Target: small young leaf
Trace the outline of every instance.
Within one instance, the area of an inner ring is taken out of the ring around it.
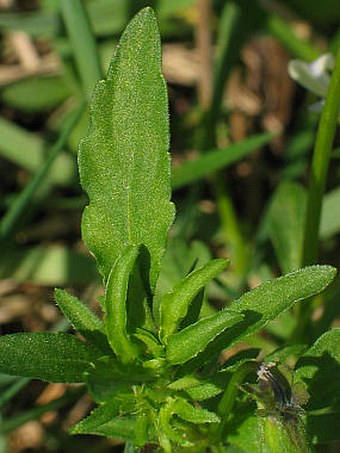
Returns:
[[[224,331],[243,320],[243,315],[239,313],[235,313],[230,310],[222,310],[214,315],[200,320],[194,324],[173,335],[168,338],[168,342],[166,350],[166,359],[172,364],[181,364],[196,356],[205,349],[208,344]]]
[[[216,414],[205,409],[201,408],[197,406],[196,407],[191,404],[182,398],[177,398],[174,404],[173,409],[174,413],[184,420],[195,424],[210,423],[216,423],[220,421],[220,418]]]
[[[132,19],[122,36],[108,71],[107,81],[100,81],[95,90],[92,105],[92,120],[90,134],[82,143],[79,154],[79,167],[82,186],[89,196],[90,204],[84,211],[82,225],[83,238],[87,246],[97,259],[100,271],[105,281],[116,259],[129,244],[144,244],[150,252],[150,282],[153,289],[159,272],[161,258],[165,247],[167,231],[173,221],[174,207],[170,200],[171,193],[170,184],[169,133],[166,85],[161,74],[161,51],[159,34],[154,14],[150,8],[144,8]]]
[[[307,387],[310,398],[306,406],[308,410],[317,410],[329,406],[338,399],[340,398],[340,328],[333,328],[321,336],[313,345],[299,360],[296,366],[296,371],[294,375],[294,382],[303,382]]]
[[[69,383],[84,382],[83,374],[91,369],[91,362],[94,358],[91,350],[73,335],[65,333],[53,333],[38,332],[34,333],[22,333],[0,336],[0,371],[8,374],[40,379],[48,382],[57,383]]]
[[[174,290],[163,297],[160,308],[160,337],[164,340],[176,331],[180,323],[187,314],[190,304],[199,291],[212,279],[226,268],[229,263],[228,260],[222,259],[216,259],[210,261],[200,268],[190,273],[185,279],[175,286]]]
[[[68,319],[76,331],[78,332],[91,343],[107,353],[109,353],[110,349],[106,338],[104,326],[102,322],[87,306],[74,296],[61,289],[55,289],[55,299],[57,304],[63,313]]]
[[[139,247],[131,245],[127,247],[123,254],[116,261],[108,278],[106,290],[105,303],[105,325],[109,342],[112,349],[123,363],[127,363],[136,359],[138,355],[138,350],[137,345],[133,343],[127,330],[127,297],[129,278],[138,255]]]

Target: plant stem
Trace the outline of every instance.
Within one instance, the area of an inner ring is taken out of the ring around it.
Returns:
[[[280,453],[283,451],[286,453],[310,453],[313,451],[309,445],[303,428],[302,427],[302,421],[298,418],[291,420],[282,420],[274,415],[269,415],[262,417],[258,417],[258,421],[260,429],[261,445],[259,450],[263,453]]]
[[[313,264],[317,261],[318,255],[318,241],[322,202],[325,189],[328,170],[340,106],[340,48],[336,56],[335,66],[327,94],[318,129],[314,150],[311,171],[310,182],[308,192],[307,209],[305,221],[303,251],[303,265]]]

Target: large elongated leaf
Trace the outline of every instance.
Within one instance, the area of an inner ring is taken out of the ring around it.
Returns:
[[[217,259],[215,260],[211,260],[202,267],[190,273],[186,278],[176,285],[173,291],[163,296],[160,309],[160,330],[162,338],[166,338],[176,331],[181,321],[186,315],[190,305],[197,293],[211,280],[226,268],[229,262],[224,259]]]
[[[169,131],[166,87],[161,72],[161,55],[159,34],[155,17],[151,9],[146,7],[130,23],[123,34],[109,69],[107,79],[98,83],[93,96],[90,135],[82,142],[79,155],[79,165],[82,186],[89,196],[90,204],[85,210],[82,223],[83,237],[87,246],[96,257],[102,276],[106,279],[117,256],[123,252],[127,245],[136,244],[143,244],[149,249],[151,265],[150,278],[153,287],[159,272],[160,262],[165,246],[167,231],[173,220],[174,208],[170,200],[170,160],[167,152],[169,144]]]
[[[314,265],[297,270],[284,276],[269,281],[256,288],[251,291],[246,293],[230,305],[233,314],[234,312],[244,315],[244,320],[229,328],[212,343],[207,348],[197,359],[201,363],[207,362],[211,360],[223,349],[234,344],[238,341],[257,331],[290,307],[296,302],[312,296],[322,291],[333,279],[336,273],[336,269],[327,265]],[[191,364],[196,366],[199,364]]]
[[[196,356],[205,349],[205,347],[224,331],[234,325],[239,323],[243,318],[242,314],[233,312],[230,310],[223,310],[209,317],[204,318],[180,331],[170,336],[168,340],[166,355],[168,361],[173,364],[178,364],[183,363]]]
[[[73,335],[65,333],[53,333],[37,332],[35,333],[21,333],[10,335],[5,335],[0,338],[0,371],[8,374],[40,379],[45,381],[57,383],[65,382],[69,383],[84,382],[83,373],[87,371],[91,368],[92,353],[84,344]]]

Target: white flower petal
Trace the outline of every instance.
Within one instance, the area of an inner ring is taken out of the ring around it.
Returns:
[[[332,55],[328,53],[321,56],[313,62],[309,64],[300,60],[291,60],[288,65],[288,72],[291,77],[307,89],[322,97],[326,96],[327,91],[330,80],[330,76],[328,71],[332,69],[334,65],[334,59]]]

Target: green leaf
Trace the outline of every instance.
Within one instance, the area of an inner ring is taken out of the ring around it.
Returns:
[[[281,313],[291,307],[294,303],[317,294],[326,288],[334,278],[337,269],[327,265],[315,265],[300,269],[279,278],[268,281],[251,291],[246,293],[237,300],[233,301],[230,306],[233,314],[238,313],[244,316],[243,321],[236,324],[224,332],[216,341],[211,344],[201,356],[197,358],[200,364],[214,360],[216,360],[216,356],[224,349],[231,346],[249,335],[254,333],[266,325],[269,321],[274,319]],[[228,312],[229,308],[224,310]]]
[[[65,333],[53,333],[38,332],[34,333],[22,333],[0,336],[0,371],[8,374],[39,379],[50,382],[57,383],[69,383],[84,382],[83,374],[91,369],[91,362],[94,358],[91,350],[73,335]]]
[[[123,364],[115,358],[107,356],[104,356],[94,362],[93,367],[87,374],[86,379],[86,383],[93,398],[96,402],[101,403],[106,402],[113,399],[116,395],[130,392],[132,387],[137,384],[142,384],[155,378],[150,371],[137,364]]]
[[[230,310],[223,310],[212,316],[204,318],[192,325],[169,337],[166,350],[166,359],[172,364],[181,364],[196,356],[205,349],[207,345],[215,339],[219,335],[227,329],[243,320],[243,314],[233,312]]]
[[[188,245],[184,240],[176,237],[169,240],[165,254],[162,261],[162,265],[155,292],[153,299],[153,314],[156,321],[159,325],[160,305],[162,297],[167,293],[172,291],[175,285],[185,278],[193,267],[197,268],[201,266],[211,259],[211,255],[209,250],[203,242],[195,241]]]
[[[340,412],[334,412],[317,415],[308,414],[307,419],[307,432],[309,437],[313,443],[325,443],[339,441],[340,439],[340,432],[339,428]]]
[[[249,292],[245,293],[242,297],[232,303],[230,307],[234,312],[243,313],[245,317],[244,322],[244,326],[237,326],[237,332],[229,332],[233,335],[232,344],[250,334],[255,332],[265,325],[270,320],[274,319],[281,313],[289,308],[295,303],[310,297],[322,291],[329,285],[336,275],[336,269],[327,265],[316,265],[303,268],[267,282]]]
[[[303,187],[297,184],[289,183],[283,183],[278,188],[272,200],[268,214],[269,232],[279,263],[283,273],[287,273],[299,268],[301,264],[302,256],[303,233],[306,203],[306,193]]]
[[[220,418],[214,413],[198,406],[194,406],[182,398],[177,398],[175,404],[174,402],[173,411],[174,413],[184,420],[195,424],[212,423],[216,423],[220,421]]]
[[[90,134],[81,144],[79,155],[79,164],[82,187],[88,193],[90,204],[84,211],[82,224],[83,238],[87,246],[97,259],[100,271],[106,280],[114,262],[128,244],[145,244],[150,254],[150,281],[153,289],[159,272],[161,258],[165,247],[167,231],[173,220],[174,208],[170,200],[170,160],[167,152],[169,145],[169,131],[166,87],[161,72],[161,54],[159,34],[155,17],[150,8],[145,8],[131,21],[123,34],[109,69],[107,80],[98,83],[93,97]]]
[[[261,439],[261,435],[259,427],[258,418],[254,414],[254,408],[251,414],[244,414],[240,411],[242,413],[236,413],[234,418],[233,423],[230,427],[230,432],[228,432],[228,440],[234,448],[236,452],[243,453],[247,452],[258,453],[263,453],[263,446],[259,440]]]
[[[58,306],[74,328],[86,339],[91,343],[104,351],[108,353],[110,349],[106,339],[106,336],[103,322],[82,302],[74,296],[61,289],[55,289],[55,299]]]
[[[329,406],[335,401],[340,398],[340,328],[334,328],[322,335],[305,354],[301,357],[296,366],[296,371],[294,375],[294,382],[300,382],[304,383],[310,396],[306,408],[310,410],[320,409]]]
[[[202,155],[195,160],[183,163],[173,169],[172,174],[172,185],[173,189],[178,189],[201,179],[223,168],[231,165],[257,149],[263,146],[272,140],[275,135],[271,133],[265,133],[263,134],[255,135],[240,142],[232,145],[227,148],[218,150],[214,150]]]
[[[188,375],[175,381],[171,383],[168,387],[173,390],[183,390],[189,395],[192,400],[196,401],[200,401],[211,398],[221,393],[224,390],[220,386],[212,382],[207,381],[200,379],[195,376]]]
[[[325,195],[323,200],[321,217],[320,228],[320,237],[324,239],[332,236],[340,231],[340,213],[338,208],[340,204],[340,188],[336,188],[338,189],[333,190]]]
[[[216,259],[210,261],[200,268],[190,273],[186,278],[176,285],[172,292],[165,295],[162,299],[160,309],[160,336],[166,343],[166,338],[177,330],[180,323],[185,317],[192,301],[202,288],[211,280],[224,270],[229,263],[228,260],[222,259]]]
[[[76,425],[70,430],[71,434],[95,434],[122,440],[135,442],[139,433],[138,418],[125,415],[125,411],[132,411],[131,398],[129,395],[123,395],[126,397],[124,403],[117,399],[115,399],[93,410],[89,416]],[[150,432],[147,440],[150,442],[155,441],[155,439]],[[141,415],[145,420],[145,414]]]
[[[127,247],[124,254],[117,259],[108,278],[106,289],[105,304],[105,325],[109,343],[112,349],[123,363],[127,363],[136,359],[138,355],[138,350],[137,345],[133,343],[127,330],[128,319],[127,318],[127,299],[129,279],[138,255],[139,247],[131,245]]]

